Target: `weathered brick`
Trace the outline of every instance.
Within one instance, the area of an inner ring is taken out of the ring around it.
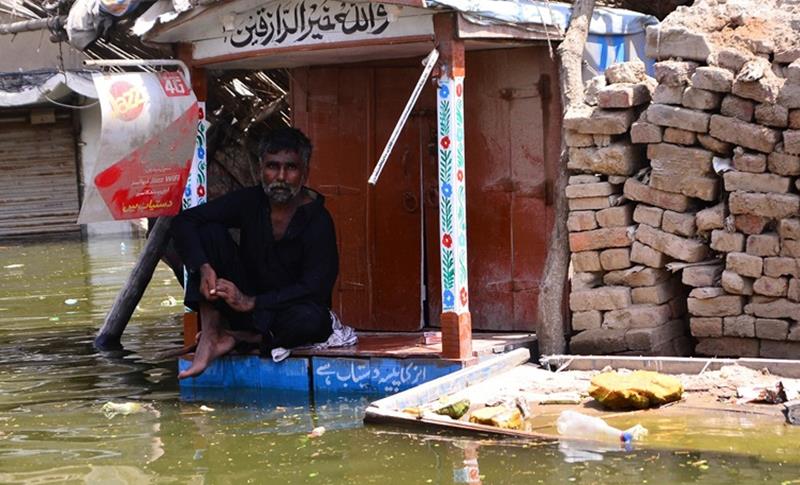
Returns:
[[[800,355],[800,342],[793,342],[785,341],[781,342],[773,340],[763,340],[760,345],[759,356],[763,358],[784,359],[797,359]]]
[[[601,88],[607,85],[606,77],[601,74],[590,78],[588,81],[584,82],[584,102],[590,106],[597,106],[597,94]]]
[[[787,340],[789,329],[789,322],[778,319],[762,319],[760,318],[755,320],[755,336],[760,339],[777,340]]]
[[[633,305],[623,309],[609,311],[604,314],[602,327],[606,328],[615,329],[622,328],[626,329],[635,328],[651,327],[663,324],[670,320],[671,316],[671,309],[667,304],[661,305]]]
[[[787,82],[789,84],[796,84],[800,83],[800,63],[796,60],[789,64],[785,71]]]
[[[702,176],[687,174],[680,170],[661,170],[653,168],[650,175],[650,186],[663,191],[677,193],[690,197],[694,197],[707,201],[713,201],[717,199],[720,185],[718,177],[712,176]]]
[[[748,152],[744,151],[741,147],[737,147],[734,149],[733,164],[734,168],[739,171],[744,172],[760,173],[765,171],[767,166],[767,157],[764,153]]]
[[[758,104],[755,108],[755,118],[758,123],[777,128],[786,128],[788,125],[788,117],[789,111],[786,107],[776,104]]]
[[[720,111],[722,115],[739,119],[745,122],[749,122],[753,119],[755,104],[754,102],[732,95],[726,95],[722,101]]]
[[[571,212],[580,211],[591,211],[600,210],[614,206],[618,201],[620,197],[617,195],[610,195],[612,196],[590,197],[586,198],[570,199],[567,200],[568,204],[568,208]]]
[[[750,303],[745,306],[745,312],[757,317],[770,318],[789,318],[797,320],[800,316],[800,303],[794,302],[787,299],[780,299],[766,298],[762,300],[757,300],[753,299]]]
[[[710,55],[708,61],[710,65],[718,66],[728,70],[734,74],[737,73],[748,59],[749,52],[746,54],[740,50],[732,47],[723,47],[720,48]]]
[[[608,110],[596,107],[587,107],[585,108],[569,110],[564,117],[563,122],[564,128],[582,133],[595,134],[619,134],[626,133],[634,120],[635,113],[631,110]]]
[[[779,151],[776,151],[769,154],[767,160],[767,166],[769,171],[776,174],[788,176],[795,176],[800,175],[800,157]],[[783,149],[782,145],[780,145],[776,149]]]
[[[575,331],[580,331],[584,330],[597,329],[601,328],[602,320],[602,312],[595,310],[572,313],[572,329]]]
[[[639,225],[635,233],[635,239],[673,258],[689,262],[697,262],[703,260],[707,254],[708,248],[702,242],[692,239],[683,238],[651,227],[646,225]]]
[[[734,226],[737,231],[750,235],[762,233],[767,225],[771,220],[762,216],[747,214],[741,214],[734,216]]]
[[[718,317],[694,317],[690,319],[690,330],[692,335],[696,337],[722,337],[722,318]]]
[[[703,66],[697,68],[691,78],[691,83],[694,87],[706,90],[718,92],[730,92],[734,77],[732,72],[726,69],[719,67],[707,66]]]
[[[654,63],[654,70],[655,78],[659,85],[682,86],[686,85],[692,77],[698,67],[698,63],[687,61],[683,61],[667,60]]]
[[[622,84],[637,83],[647,81],[648,77],[644,63],[638,59],[628,61],[615,63],[608,66],[604,72],[606,79],[609,84]]]
[[[651,165],[658,169],[666,169],[671,168],[680,170],[695,175],[702,175],[714,173],[712,163],[714,155],[711,151],[695,147],[686,147],[668,143],[658,143],[647,146],[647,158],[651,161]]]
[[[647,115],[648,121],[657,125],[678,128],[701,133],[708,133],[710,114],[675,106],[659,104],[651,104],[647,110]],[[716,137],[728,141],[721,137]]]
[[[596,220],[594,211],[573,211],[569,213],[567,221],[567,227],[570,232],[586,231],[594,229],[598,227]]]
[[[737,295],[722,295],[710,298],[700,299],[691,297],[687,299],[688,308],[690,313],[694,316],[702,316],[717,317],[732,316],[741,314],[744,297]]]
[[[725,261],[726,270],[732,271],[740,275],[758,279],[762,275],[763,265],[763,258],[739,252],[732,252],[727,254]]]
[[[662,134],[663,128],[657,125],[647,122],[638,121],[633,123],[630,130],[630,134],[631,142],[639,144],[644,143],[658,143],[662,141]]]
[[[626,204],[624,205],[601,210],[596,213],[596,219],[599,225],[604,228],[611,227],[630,226],[633,222],[632,218],[633,210],[633,204]]]
[[[752,81],[747,81],[741,74],[734,80],[731,92],[740,97],[753,100],[760,103],[776,103],[782,87],[784,80],[777,77],[771,70],[767,60],[760,59],[756,59],[753,61],[748,61],[745,66],[750,63],[755,62],[766,62],[767,66],[764,70],[763,76],[756,80]]]
[[[578,311],[599,310],[613,310],[627,307],[631,305],[630,288],[621,286],[615,287],[610,287],[609,286],[579,291],[572,291],[570,295],[570,310],[574,312]]]
[[[795,302],[800,302],[800,279],[796,278],[790,278],[787,293],[787,298]]]
[[[710,264],[708,265],[692,266],[684,268],[682,271],[682,283],[688,286],[695,287],[709,287],[717,285],[724,267],[720,264]]]
[[[709,110],[715,110],[720,107],[722,96],[720,93],[689,86],[683,93],[681,104],[685,107],[692,109],[708,111]]]
[[[778,231],[780,238],[785,239],[800,240],[800,219],[796,218],[787,218],[783,219],[779,222]]]
[[[755,337],[755,318],[748,315],[740,315],[736,316],[728,316],[723,319],[723,335],[731,337]]]
[[[771,152],[780,140],[780,132],[776,130],[759,125],[742,121],[736,118],[727,117],[719,115],[711,115],[710,125],[708,130],[710,135],[718,139],[731,143],[755,150],[767,153]]]
[[[690,298],[694,298],[702,300],[727,295],[723,288],[714,286],[712,287],[693,288],[690,292],[689,295]]]
[[[663,137],[663,141],[667,143],[672,143],[682,145],[694,145],[698,141],[697,133],[669,127],[664,130]]]
[[[664,324],[645,328],[634,328],[627,331],[625,338],[628,348],[635,350],[640,350],[644,351],[654,349],[672,340],[685,334],[685,323],[681,320],[673,320]]]
[[[586,355],[600,355],[618,352],[626,350],[627,346],[625,342],[626,329],[590,329],[579,333],[571,338],[569,346],[571,354]]]
[[[649,267],[656,268],[662,268],[671,260],[666,255],[648,246],[637,241],[634,241],[631,248],[630,258],[630,262],[642,264]]]
[[[585,183],[572,185],[568,185],[565,190],[565,194],[567,198],[580,198],[606,196],[616,193],[618,191],[609,182],[599,182],[597,183]]]
[[[600,263],[599,255],[599,251],[585,251],[581,252],[573,252],[571,255],[571,260],[574,272],[593,272],[602,271],[602,267]]]
[[[656,207],[649,206],[642,204],[638,204],[634,210],[633,216],[633,220],[638,223],[646,224],[656,228],[660,227],[663,215],[664,209]]]
[[[590,174],[578,174],[574,175],[570,175],[568,179],[568,185],[590,184],[594,184],[599,183],[603,181],[599,176]]]
[[[695,220],[698,231],[705,232],[715,229],[720,229],[724,227],[724,220],[726,216],[726,205],[723,203],[719,203],[714,206],[704,209],[696,213]]]
[[[656,189],[648,186],[633,178],[629,178],[624,185],[624,194],[628,199],[654,206],[672,210],[679,212],[684,212],[693,206],[689,198],[681,194],[676,194]]]
[[[785,130],[783,133],[783,144],[784,152],[789,154],[796,155],[800,154],[800,130]]]
[[[618,285],[632,287],[652,286],[668,279],[670,275],[665,270],[641,266],[636,266],[626,269],[607,272],[603,277],[604,284],[608,286],[616,286]]]
[[[618,83],[608,85],[600,89],[597,96],[598,105],[602,108],[628,108],[646,103],[650,101],[650,92],[647,86],[642,83],[632,84],[634,83]]]
[[[571,289],[573,292],[578,291],[589,290],[602,285],[602,272],[577,272],[572,274],[571,281]]]
[[[753,295],[753,279],[751,278],[744,277],[732,271],[726,270],[722,272],[721,279],[721,284],[723,289],[730,294],[743,295]]]
[[[788,239],[782,241],[780,253],[780,256],[791,257],[796,258],[800,258],[800,241]]]
[[[746,246],[746,253],[763,257],[772,256],[778,256],[780,252],[780,240],[777,234],[773,233],[765,233],[767,234],[752,235],[748,236]]]
[[[710,41],[704,34],[695,32],[681,26],[666,26],[660,25],[646,27],[646,38],[645,53],[647,57],[659,60],[663,59],[678,58],[700,61],[705,63],[712,50]]]
[[[681,105],[683,97],[684,86],[674,86],[663,84],[658,84],[655,89],[652,96],[652,102],[657,104],[668,105]]]
[[[600,259],[602,268],[607,271],[618,270],[631,267],[630,256],[630,248],[614,248],[612,249],[606,249],[600,253]]]
[[[768,194],[737,191],[731,193],[729,197],[729,208],[732,214],[750,214],[770,218],[779,219],[792,216],[797,215],[800,210],[800,196],[793,194],[784,194],[772,193]]]
[[[786,83],[780,90],[777,101],[781,105],[789,109],[800,108],[800,84],[796,83]]]
[[[576,252],[598,249],[612,248],[617,247],[626,247],[631,245],[632,241],[633,226],[629,227],[621,227],[605,228],[588,231],[578,232],[569,234],[569,242],[571,251]]]
[[[702,147],[720,155],[727,157],[731,156],[734,146],[731,144],[717,139],[709,135],[703,134],[697,134],[697,141]]]
[[[633,304],[653,304],[657,305],[665,303],[678,295],[679,291],[679,287],[674,279],[670,279],[651,286],[638,287],[632,289],[631,296]]]
[[[713,230],[711,233],[711,238],[710,247],[716,251],[723,252],[743,252],[745,247],[745,235],[737,232],[730,232],[723,230]]]
[[[622,141],[626,138],[618,135],[592,134],[594,145],[598,147],[604,147],[608,146],[612,143]]]
[[[789,257],[769,257],[764,258],[763,267],[763,274],[771,277],[790,276],[800,277],[800,268],[796,259]]]
[[[788,285],[788,280],[782,277],[776,278],[766,276],[762,276],[753,282],[753,290],[755,294],[773,297],[783,297],[787,295]]]
[[[568,147],[590,147],[594,144],[592,134],[579,133],[573,130],[564,130],[565,135],[564,139],[565,143]]]
[[[769,173],[752,173],[733,171],[728,171],[723,176],[724,180],[725,190],[730,192],[737,191],[764,192],[786,193],[790,190],[792,179]]]
[[[693,237],[696,232],[695,214],[691,213],[682,213],[666,210],[663,215],[661,228],[665,231],[671,233],[686,237]]]
[[[611,175],[631,175],[640,167],[643,157],[642,150],[638,147],[622,142],[617,142],[605,147],[569,148],[569,155],[568,168],[572,170]]]
[[[789,109],[788,127],[792,129],[800,129],[800,109]]]
[[[724,337],[721,338],[699,338],[695,350],[695,354],[718,357],[759,357],[759,339]]]

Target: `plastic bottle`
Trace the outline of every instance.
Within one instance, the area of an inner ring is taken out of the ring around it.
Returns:
[[[559,434],[577,438],[583,438],[596,441],[628,443],[635,439],[637,440],[647,434],[647,430],[641,426],[637,425],[627,430],[621,430],[609,425],[601,418],[582,414],[575,411],[567,410],[562,412],[556,422],[556,426]]]

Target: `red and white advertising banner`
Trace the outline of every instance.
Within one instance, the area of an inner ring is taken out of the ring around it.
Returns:
[[[181,201],[194,154],[198,120],[198,103],[188,81],[178,72],[150,73],[94,74],[93,78],[101,106],[102,124],[97,158],[93,172],[86,180],[83,204],[78,221],[82,224],[101,221],[142,218],[177,214],[181,207]]]

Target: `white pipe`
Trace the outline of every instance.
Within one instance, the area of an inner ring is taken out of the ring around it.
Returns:
[[[100,59],[83,60],[84,65],[89,66],[107,66],[130,67],[153,66],[176,66],[182,69],[186,82],[190,84],[190,72],[186,64],[180,60],[170,59],[116,59],[112,60]]]
[[[438,50],[434,48],[425,59],[426,65],[392,133],[368,181],[368,184],[375,185],[392,150],[409,116],[411,111],[417,100],[439,56]]]

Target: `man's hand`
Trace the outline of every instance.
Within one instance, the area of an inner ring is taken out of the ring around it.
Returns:
[[[254,297],[243,294],[233,282],[220,278],[216,283],[215,294],[221,298],[234,310],[240,312],[248,312],[253,310],[255,306],[255,299]]]
[[[216,295],[217,277],[216,273],[214,270],[207,262],[200,267],[201,278],[200,279],[200,292],[205,299],[209,301],[214,301],[220,298]]]

